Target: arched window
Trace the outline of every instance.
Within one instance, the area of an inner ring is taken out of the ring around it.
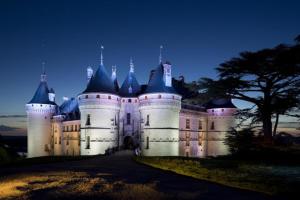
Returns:
[[[86,95],[85,98],[88,99],[88,95]]]
[[[109,94],[108,99],[111,99],[111,96]]]
[[[145,97],[146,101],[148,99],[146,95]]]
[[[130,99],[128,99],[128,102],[131,103],[133,101]]]
[[[159,94],[158,97],[160,100],[162,97],[162,95]]]
[[[98,95],[95,97],[99,99],[100,97],[100,95]]]

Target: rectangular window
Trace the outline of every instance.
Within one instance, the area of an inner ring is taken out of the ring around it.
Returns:
[[[202,144],[202,140],[201,133],[199,133],[198,136],[198,145],[201,146]]]
[[[212,120],[211,126],[211,130],[214,130],[215,128],[214,120],[213,122]]]
[[[57,144],[57,137],[55,137],[55,144]]]
[[[149,137],[147,137],[146,140],[146,149],[149,149]]]
[[[90,136],[87,136],[86,139],[86,149],[90,149]]]
[[[201,130],[202,130],[202,122],[203,121],[199,120],[199,124],[198,129]]]
[[[131,121],[131,117],[130,113],[127,113],[127,118],[126,119],[127,125],[129,125]]]
[[[61,144],[61,137],[59,135],[59,144]]]
[[[190,119],[186,119],[186,129],[190,129]]]
[[[144,125],[149,126],[150,124],[150,116],[148,114],[147,117],[146,124]]]
[[[80,146],[80,134],[78,134],[78,146]]]
[[[90,114],[88,114],[86,120],[86,126],[90,126],[91,125],[90,118]]]

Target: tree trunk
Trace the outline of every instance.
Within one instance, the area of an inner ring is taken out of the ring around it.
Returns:
[[[273,133],[273,137],[275,137],[276,136],[277,128],[279,120],[279,113],[276,113],[276,120],[274,126]]]
[[[272,139],[272,127],[271,114],[269,115],[264,115],[263,120],[263,127],[264,139],[265,137],[266,142],[270,142]]]

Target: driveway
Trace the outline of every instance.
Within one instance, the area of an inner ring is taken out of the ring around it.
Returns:
[[[203,181],[169,172],[164,171],[137,163],[132,158],[132,152],[128,151],[122,151],[110,156],[101,156],[83,160],[30,166],[11,168],[2,168],[0,174],[2,184],[13,176],[17,180],[19,175],[21,177],[34,174],[47,175],[48,178],[45,183],[31,180],[28,184],[30,185],[16,187],[17,190],[28,191],[21,196],[15,196],[16,199],[53,199],[90,199],[91,197],[94,199],[125,199],[129,198],[134,199],[197,199],[205,200],[222,199],[240,200],[253,199],[257,200],[264,199],[272,199],[271,197],[263,194],[228,187],[206,181]],[[60,184],[53,185],[55,174],[61,174],[68,173],[63,175],[59,179],[63,180],[63,177],[70,176],[67,182],[57,180]],[[46,183],[52,183],[53,187],[49,188],[45,187]],[[77,191],[75,196],[70,193],[71,188],[75,188],[73,192]],[[85,188],[93,182],[93,187]],[[39,187],[33,188],[34,184],[39,184]],[[75,187],[76,184],[81,184],[81,187]],[[85,175],[75,175],[74,173],[80,173]],[[113,186],[108,188],[108,184],[113,184]],[[108,190],[103,190],[104,186]],[[97,191],[101,189],[102,193]],[[62,191],[66,193],[61,195]],[[137,185],[140,187],[132,187]],[[55,198],[52,194],[56,194]],[[101,182],[102,184],[96,183]]]

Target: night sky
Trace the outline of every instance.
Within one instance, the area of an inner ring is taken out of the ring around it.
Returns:
[[[159,46],[163,44],[163,59],[171,62],[173,66],[173,76],[184,75],[187,81],[196,80],[201,77],[216,77],[215,67],[219,64],[245,50],[256,50],[267,47],[272,47],[280,43],[292,43],[294,38],[300,33],[300,1],[274,0],[265,1],[261,0],[253,1],[174,1],[115,1],[111,0],[103,1],[25,1],[1,0],[0,5],[0,80],[1,94],[0,115],[25,114],[25,105],[32,97],[38,85],[42,68],[42,61],[46,62],[46,72],[48,76],[48,84],[55,89],[58,104],[63,96],[75,96],[84,90],[86,83],[86,66],[91,65],[95,70],[100,62],[100,44],[104,45],[104,64],[110,73],[112,65],[117,65],[119,83],[122,83],[129,68],[129,59],[133,56],[138,82],[145,83],[148,79],[150,70],[158,64]]]

